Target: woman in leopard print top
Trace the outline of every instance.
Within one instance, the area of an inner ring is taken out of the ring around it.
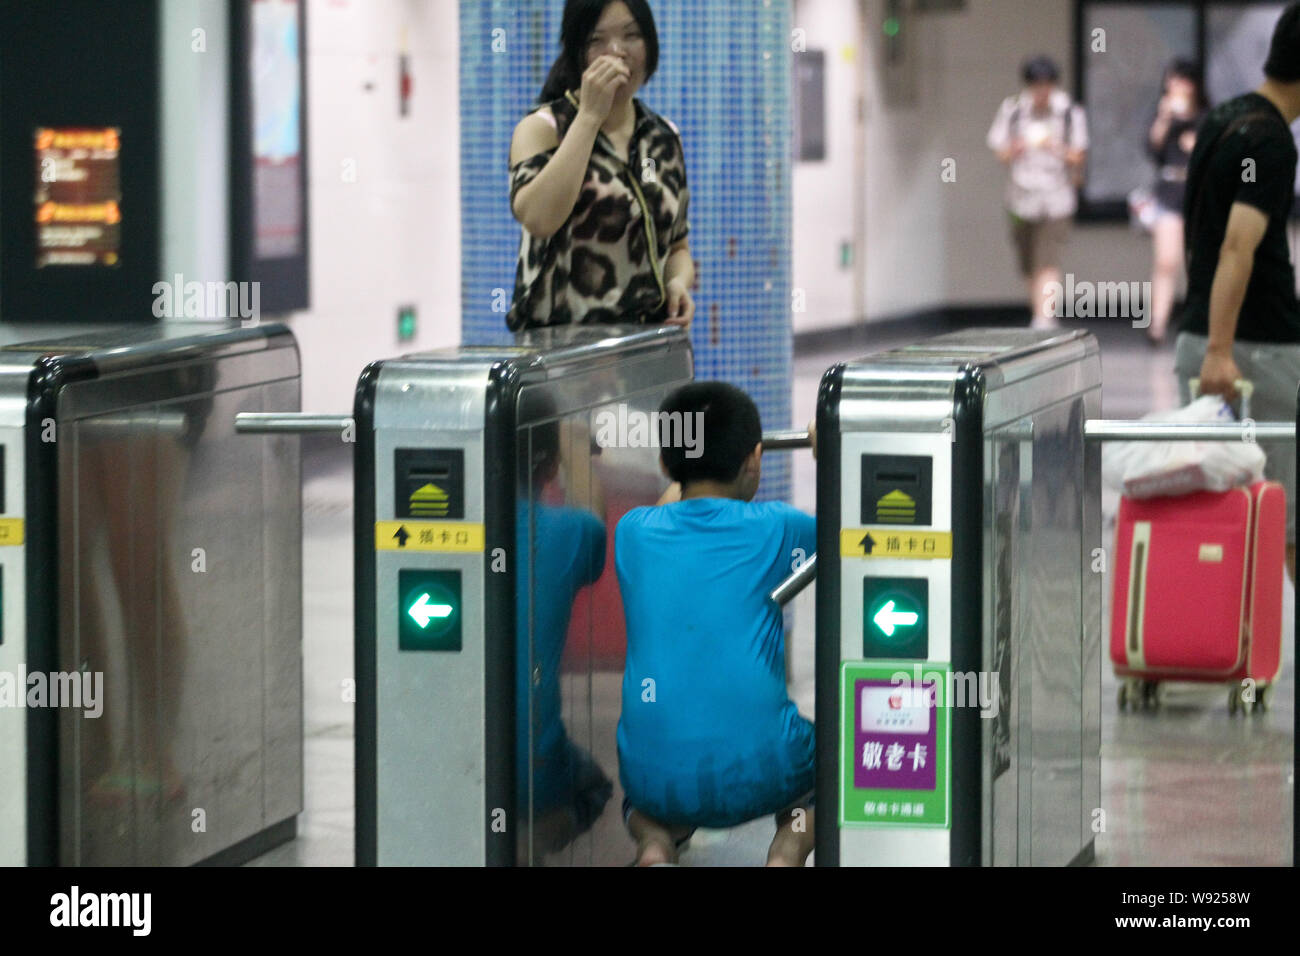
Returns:
[[[517,124],[509,155],[511,209],[523,228],[513,299],[506,321],[511,330],[575,323],[669,323],[689,327],[695,308],[689,290],[695,278],[687,237],[689,192],[682,144],[677,128],[633,97],[655,71],[658,59],[657,32],[646,0],[567,0],[561,28],[562,51],[543,89],[539,107]]]

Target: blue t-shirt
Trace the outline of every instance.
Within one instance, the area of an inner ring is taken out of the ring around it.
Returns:
[[[618,737],[621,782],[633,806],[665,822],[711,827],[730,826],[783,808],[811,790],[814,776],[813,724],[799,715],[785,688],[783,610],[768,597],[771,590],[816,551],[815,518],[780,502],[753,503],[721,498],[698,498],[661,506],[633,509],[618,523],[614,554],[625,613],[628,643]]]

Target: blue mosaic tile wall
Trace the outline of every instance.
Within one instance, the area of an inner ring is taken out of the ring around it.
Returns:
[[[791,301],[791,98],[790,3],[778,0],[651,0],[662,50],[658,71],[638,95],[649,107],[674,122],[682,133],[691,191],[690,242],[697,269],[696,314],[692,329],[697,379],[724,379],[746,390],[758,404],[765,430],[790,427],[792,362]],[[564,0],[460,0],[460,135],[463,337],[465,344],[505,344],[512,341],[504,320],[513,285],[521,232],[508,203],[508,149],[514,125],[532,108],[556,54]],[[790,499],[790,455],[777,454],[766,457],[760,499]]]

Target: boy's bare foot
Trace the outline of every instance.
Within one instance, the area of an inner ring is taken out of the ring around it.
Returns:
[[[813,824],[814,810],[808,808],[786,814],[778,828],[768,852],[766,866],[775,867],[803,867],[814,847]]]
[[[769,867],[804,867],[808,853],[802,849],[797,840],[792,839],[786,831],[781,831],[774,840],[769,850],[765,865]]]
[[[684,842],[691,832],[688,828],[670,827],[649,817],[634,808],[627,819],[628,828],[638,845],[636,866],[646,866],[678,863],[679,840]]]
[[[652,838],[646,839],[639,843],[636,863],[637,867],[677,863],[677,856],[675,848],[670,836],[663,840]]]

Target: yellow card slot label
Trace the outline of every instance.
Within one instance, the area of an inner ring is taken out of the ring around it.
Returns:
[[[952,559],[952,533],[948,531],[928,531],[894,527],[874,527],[841,530],[841,558]]]
[[[402,521],[378,521],[375,525],[375,547],[377,551],[473,552],[485,551],[485,528],[481,523],[407,520]]]
[[[15,546],[24,544],[24,518],[0,518],[0,546]]]

